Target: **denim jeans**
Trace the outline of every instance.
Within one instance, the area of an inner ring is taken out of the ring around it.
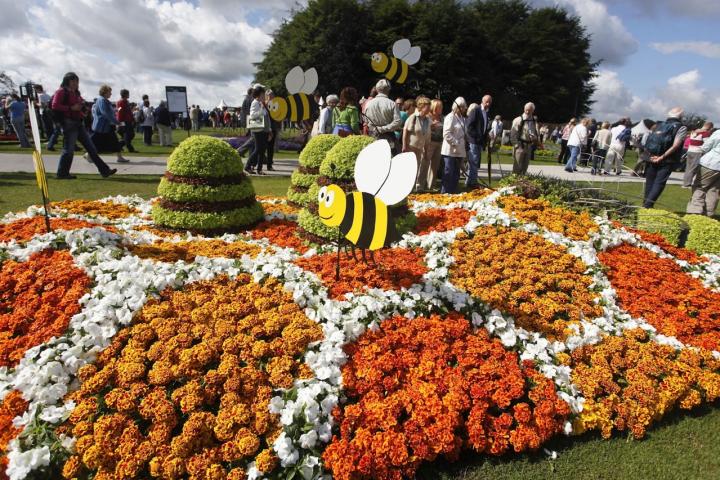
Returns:
[[[258,132],[252,132],[253,144],[253,149],[247,162],[246,169],[257,168],[258,173],[262,171],[263,164],[266,160],[266,156],[269,132],[260,131]]]
[[[670,176],[676,165],[672,162],[663,162],[659,164],[649,162],[646,167],[645,176],[646,180],[645,187],[643,208],[653,208],[655,203],[662,193]]]
[[[64,134],[63,141],[63,149],[59,161],[57,173],[57,177],[63,177],[69,175],[74,155],[75,144],[78,140],[87,151],[89,157],[96,166],[101,175],[107,175],[110,169],[106,163],[100,158],[94,145],[82,121],[70,120],[63,121],[63,130]]]
[[[599,171],[604,164],[605,158],[607,153],[607,149],[597,149],[592,156],[592,168]]]
[[[267,165],[268,169],[272,168],[275,150],[275,145],[278,132],[273,132],[272,139],[268,140],[266,149]]]
[[[60,124],[58,124],[54,123],[52,132],[49,136],[47,145],[48,149],[50,149],[54,148],[56,143],[57,143],[60,132],[61,133],[62,129]]]
[[[441,193],[448,193],[452,194],[456,193],[460,174],[460,162],[462,161],[462,157],[452,157],[443,155],[442,157],[444,164],[444,168],[442,182]]]
[[[16,118],[11,120],[12,125],[18,139],[21,147],[26,148],[30,148],[31,146],[28,140],[25,130],[25,123],[23,118]]]
[[[135,129],[134,122],[126,122],[126,124],[123,133],[123,137],[125,144],[126,149],[127,148],[128,152],[134,152],[135,150],[132,144],[132,140],[134,139],[135,135]]]
[[[580,154],[580,146],[569,146],[570,156],[566,164],[565,169],[568,170],[570,169],[575,170],[576,168],[578,158]]]
[[[143,134],[144,144],[148,146],[152,145],[153,126],[147,126],[143,125],[142,128]]]
[[[466,186],[469,187],[478,185],[478,171],[481,164],[481,160],[482,146],[474,143],[469,143],[468,168],[468,173],[466,181]]]

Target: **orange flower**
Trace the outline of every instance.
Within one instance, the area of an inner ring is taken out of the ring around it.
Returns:
[[[684,260],[692,264],[696,264],[701,262],[704,260],[694,251],[672,245],[661,235],[656,233],[653,233],[623,225],[618,222],[612,222],[618,228],[623,228],[628,231],[636,234],[645,242],[651,243],[659,247],[664,251],[680,260]]]
[[[124,218],[140,213],[137,209],[124,204],[87,200],[65,200],[60,202],[51,202],[50,207],[54,209],[60,209],[73,214],[97,216],[102,216],[111,220],[116,219]]]
[[[7,444],[20,433],[21,429],[15,428],[12,423],[13,419],[17,416],[21,415],[27,410],[28,404],[22,397],[21,393],[17,391],[12,391],[5,396],[0,406],[0,479],[6,478],[5,473],[7,466],[7,459],[5,456],[7,449]]]
[[[336,253],[330,253],[299,259],[295,262],[302,268],[309,270],[317,274],[328,288],[330,297],[334,299],[342,298],[347,293],[361,293],[365,287],[370,288],[377,288],[386,290],[408,288],[413,284],[421,282],[423,275],[428,271],[424,264],[424,252],[420,249],[389,248],[376,251],[374,255],[375,265],[351,258],[343,253],[340,258],[340,281],[335,281]]]
[[[438,205],[447,205],[451,203],[479,200],[493,193],[493,190],[487,189],[475,189],[465,193],[453,195],[443,194],[412,194],[407,197],[410,204],[415,203],[434,203]]]
[[[452,209],[429,209],[422,212],[417,215],[417,220],[416,233],[419,235],[424,235],[431,232],[445,232],[456,228],[465,226],[470,220],[472,213],[468,210],[460,208]]]
[[[5,242],[14,240],[21,242],[30,240],[35,236],[47,233],[45,219],[42,215],[30,218],[22,219],[4,224],[0,223],[0,242]],[[112,232],[117,232],[112,226],[106,226],[82,220],[59,218],[51,218],[50,222],[52,230],[73,230],[85,228],[101,227]]]
[[[9,260],[3,263],[0,269],[0,366],[15,366],[27,350],[65,332],[71,318],[80,311],[79,299],[86,293],[91,282],[85,273],[74,265],[72,256],[66,251],[46,250],[32,255],[27,262],[20,263]]]
[[[297,235],[297,223],[287,220],[274,219],[262,222],[256,226],[249,232],[254,239],[259,239],[266,238],[272,243],[281,247],[288,248],[292,248],[303,254],[309,249]]]
[[[587,212],[576,212],[562,208],[553,206],[545,199],[530,199],[512,195],[501,197],[497,202],[506,212],[525,222],[533,222],[553,232],[560,233],[574,240],[587,240],[590,232],[598,231],[598,227]]]
[[[134,245],[127,248],[131,253],[142,258],[150,258],[165,262],[174,262],[181,260],[188,262],[193,262],[196,256],[203,256],[211,258],[223,257],[232,258],[239,258],[246,254],[252,257],[257,256],[261,250],[258,246],[241,241],[237,241],[228,243],[222,240],[196,240],[189,242],[166,242],[158,241],[152,244]]]

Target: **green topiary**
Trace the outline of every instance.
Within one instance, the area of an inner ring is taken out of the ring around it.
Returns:
[[[307,191],[303,192],[294,191],[291,187],[288,191],[287,196],[288,201],[295,204],[305,207],[309,205],[310,198]]]
[[[308,188],[315,183],[318,175],[309,174],[305,173],[301,173],[298,171],[294,171],[291,176],[291,185],[295,186]]]
[[[315,215],[305,208],[301,210],[298,215],[298,224],[301,229],[313,235],[325,238],[329,241],[333,241],[337,239],[338,235],[338,228],[329,227],[323,223],[319,217]]]
[[[197,212],[170,210],[164,208],[157,204],[153,206],[152,214],[156,223],[167,227],[191,230],[220,232],[230,230],[237,230],[256,223],[262,220],[264,216],[263,208],[258,202],[251,206],[218,212]]]
[[[194,201],[213,202],[239,200],[254,196],[254,190],[251,182],[242,182],[238,184],[227,184],[215,186],[205,185],[194,185],[169,181],[165,178],[162,178],[158,189],[158,195],[176,202],[190,202]]]
[[[182,141],[175,149],[168,159],[168,170],[175,175],[194,177],[209,177],[213,178],[242,175],[243,171],[243,163],[238,153],[226,142],[217,138],[201,135],[196,135]]]
[[[668,242],[680,247],[682,234],[688,229],[687,223],[682,218],[675,214],[667,211],[656,209],[640,208],[637,214],[637,228],[650,232],[659,234],[665,238]]]
[[[299,164],[304,167],[311,168],[319,168],[328,151],[334,147],[341,139],[338,135],[326,134],[321,134],[312,138],[303,149],[299,158]]]
[[[320,167],[320,174],[335,179],[352,179],[354,176],[354,171],[355,163],[360,152],[368,145],[375,141],[373,137],[358,135],[351,135],[340,140],[327,154]]]
[[[711,254],[720,255],[720,222],[711,218],[700,215],[686,215],[684,219],[690,227],[690,230],[685,247],[700,254]]]

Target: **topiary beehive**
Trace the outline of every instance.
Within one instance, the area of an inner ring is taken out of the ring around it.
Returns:
[[[287,195],[288,201],[293,204],[300,207],[307,207],[311,201],[308,193],[308,189],[315,184],[319,173],[320,167],[328,151],[332,149],[341,139],[338,135],[324,134],[315,136],[311,139],[302,151],[299,158],[299,168],[291,175],[291,185],[288,190]]]
[[[244,174],[242,161],[238,153],[227,143],[217,138],[197,135],[189,138],[180,143],[168,159],[168,168],[158,187],[159,200],[153,207],[152,215],[156,224],[172,228],[215,233],[238,230],[256,223],[263,219],[264,213],[262,207],[256,200],[253,186],[248,177]]]

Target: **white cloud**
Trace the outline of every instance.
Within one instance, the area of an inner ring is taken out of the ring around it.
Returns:
[[[600,70],[597,78],[593,81],[596,86],[596,91],[593,97],[594,102],[592,115],[599,119],[613,121],[624,116],[628,116],[635,120],[644,118],[659,119],[664,118],[666,114],[672,107],[679,106],[683,107],[685,111],[701,114],[707,116],[711,119],[720,120],[720,90],[707,88],[701,85],[702,77],[698,70],[691,70],[669,78],[665,85],[654,90],[650,96],[643,98],[632,93],[622,81],[617,72],[610,70]]]
[[[687,41],[685,42],[661,42],[651,43],[650,46],[654,49],[664,54],[683,53],[689,53],[715,59],[720,59],[720,43],[715,43],[707,41]]]
[[[592,61],[612,65],[622,65],[628,57],[638,50],[638,42],[626,28],[620,17],[611,14],[606,6],[600,0],[531,0],[530,3],[536,6],[546,6],[551,5],[560,7],[579,17],[582,24],[591,38],[590,51]]]
[[[674,17],[688,17],[695,18],[700,17],[704,18],[720,16],[720,3],[715,0],[685,0],[681,1],[673,0],[634,0],[630,3],[625,0],[602,0],[606,3],[613,5],[621,4],[626,7],[633,7],[644,15],[656,15],[663,10],[672,13]]]

